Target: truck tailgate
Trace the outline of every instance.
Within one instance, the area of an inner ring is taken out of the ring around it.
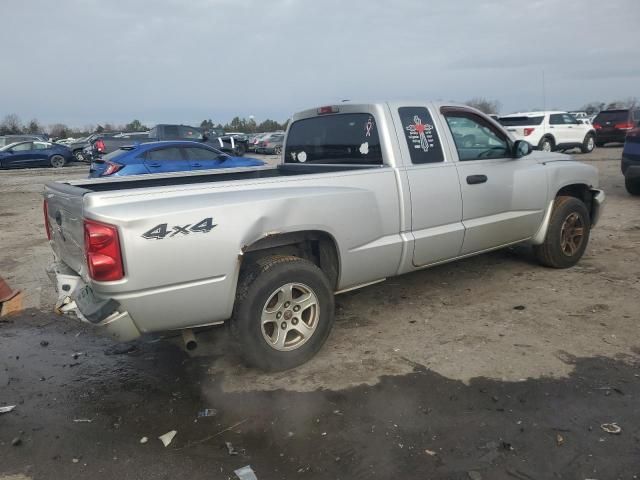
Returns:
[[[86,264],[84,256],[83,196],[89,190],[61,183],[52,183],[46,184],[44,194],[46,205],[46,212],[50,226],[51,236],[50,242],[58,260],[60,260],[81,276],[86,276]]]

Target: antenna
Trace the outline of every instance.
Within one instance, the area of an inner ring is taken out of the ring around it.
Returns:
[[[542,71],[542,97],[543,111],[546,111],[546,97],[545,78],[545,73],[543,69]]]

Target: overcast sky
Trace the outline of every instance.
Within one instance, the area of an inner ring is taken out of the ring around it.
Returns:
[[[235,115],[284,120],[297,110],[347,99],[387,99],[464,100],[479,96],[500,100],[503,113],[543,107],[542,71],[546,79],[546,107],[574,109],[593,99],[605,101],[640,95],[639,0],[401,0],[151,0],[2,0],[0,117],[15,112],[25,121],[35,117],[45,123],[62,122],[74,126],[107,122],[123,123],[137,118],[147,123],[168,122],[198,123],[206,117],[223,123]]]

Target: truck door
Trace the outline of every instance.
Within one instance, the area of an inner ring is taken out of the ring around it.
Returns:
[[[446,161],[438,129],[428,109],[423,106],[401,106],[393,114],[399,135],[400,150],[405,162],[411,197],[411,229],[414,241],[413,262],[414,266],[424,266],[458,256],[463,242],[464,232],[462,221],[462,202],[460,184],[456,167],[454,162]]]
[[[144,163],[149,173],[173,172],[178,171],[187,171],[191,170],[190,162],[189,161],[184,154],[183,149],[175,147],[159,147],[144,154]]]
[[[503,131],[482,116],[470,110],[460,107],[442,107],[441,111],[448,125],[458,158],[457,166],[461,185],[463,209],[462,221],[466,229],[461,254],[474,253],[527,239],[534,235],[542,222],[547,202],[547,181],[545,167],[530,156],[516,159],[511,156],[511,141]],[[473,144],[460,141],[471,124],[475,125],[475,139]]]

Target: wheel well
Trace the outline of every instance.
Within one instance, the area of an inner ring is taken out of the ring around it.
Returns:
[[[586,206],[592,218],[593,218],[593,193],[588,185],[584,184],[572,184],[563,187],[557,192],[556,197],[561,196],[569,196],[574,197],[582,201]]]
[[[550,140],[553,145],[557,144],[556,143],[554,138],[553,135],[549,134],[544,134],[540,141],[546,139]]]
[[[317,265],[327,276],[333,288],[337,288],[340,268],[338,251],[334,238],[326,232],[318,231],[303,231],[278,234],[269,234],[253,243],[242,248],[241,266],[254,262],[262,257],[272,255],[291,255],[306,259]]]

